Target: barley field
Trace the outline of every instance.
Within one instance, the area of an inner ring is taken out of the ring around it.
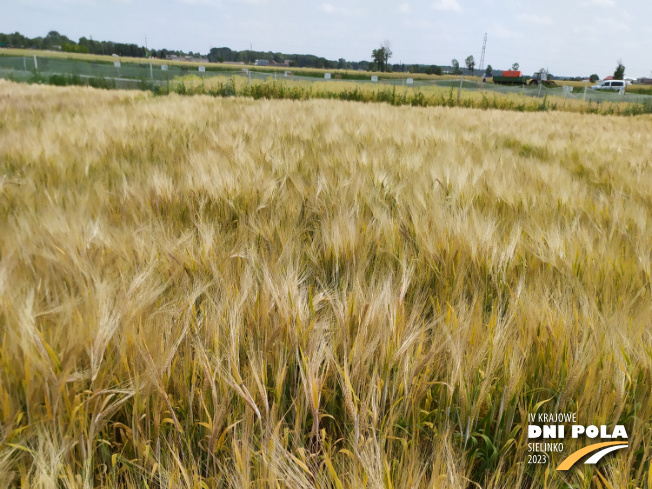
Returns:
[[[424,73],[387,72],[367,71],[361,72],[352,69],[348,70],[338,69],[262,66],[256,66],[252,64],[212,63],[196,61],[186,61],[151,58],[143,58],[122,56],[118,58],[122,63],[149,64],[156,66],[163,64],[174,66],[184,66],[190,68],[196,68],[204,65],[209,71],[240,70],[244,67],[252,71],[275,72],[282,75],[285,71],[289,70],[298,75],[307,75],[323,78],[324,73],[330,73],[334,76],[339,75],[346,77],[364,78],[368,80],[373,74],[385,79],[393,79],[410,78],[422,80],[459,80],[459,75],[428,75]],[[48,58],[63,60],[72,60],[111,63],[117,60],[114,56],[90,54],[17,48],[6,48],[0,47],[0,56],[8,56]],[[477,76],[465,77],[466,79],[473,80],[478,82],[482,80],[482,75],[479,71]]]
[[[0,80],[0,489],[9,488],[469,488],[652,488],[652,116],[618,117],[568,113],[524,113],[439,107],[427,108],[321,100],[298,101],[152,95],[148,93],[15,84]],[[527,414],[574,411],[584,424],[626,425],[630,446],[594,465],[578,464],[568,472],[556,472],[556,454],[546,466],[527,463]]]
[[[289,99],[294,100],[329,99],[363,102],[380,102],[398,106],[407,105],[418,107],[456,107],[527,112],[556,111],[591,114],[631,116],[652,113],[652,101],[642,98],[625,100],[617,96],[600,101],[584,100],[580,98],[566,98],[559,92],[543,93],[539,98],[534,87],[522,91],[500,92],[487,89],[494,84],[471,83],[466,85],[460,92],[456,86],[421,86],[415,87],[342,81],[334,82],[330,81],[312,82],[280,78],[255,79],[250,81],[244,76],[202,78],[196,75],[188,75],[172,79],[167,86],[152,87],[155,93],[166,94],[173,92],[182,95],[243,96],[258,99]]]

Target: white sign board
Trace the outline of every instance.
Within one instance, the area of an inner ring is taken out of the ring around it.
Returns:
[[[410,84],[409,85],[413,84],[413,79],[411,78],[407,78],[406,80],[406,84]]]
[[[324,79],[331,79],[331,73],[325,73],[324,75]]]
[[[161,69],[162,71],[166,71],[168,70],[168,66],[166,65],[161,65]]]
[[[199,72],[205,72],[205,67],[203,66],[199,66],[198,69]]]
[[[114,67],[119,68],[121,67],[121,63],[118,61],[114,61]]]
[[[371,76],[371,81],[373,82],[377,82],[378,80],[378,76]]]

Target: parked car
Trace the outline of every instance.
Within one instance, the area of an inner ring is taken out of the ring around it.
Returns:
[[[591,86],[590,89],[597,90],[625,90],[627,82],[623,80],[604,80],[598,84]]]

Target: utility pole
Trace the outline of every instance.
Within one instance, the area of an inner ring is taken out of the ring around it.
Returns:
[[[461,103],[461,96],[463,81],[463,74],[461,74],[460,77],[460,84],[458,94],[458,105],[462,104]]]
[[[487,39],[487,33],[485,33],[484,38],[481,56],[479,67],[479,69],[481,72],[484,68],[485,53],[486,49]]]

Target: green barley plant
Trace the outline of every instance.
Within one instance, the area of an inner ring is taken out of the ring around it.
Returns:
[[[20,84],[0,80],[0,488],[483,488],[652,488],[652,332],[652,119],[550,111],[504,112],[503,99],[478,99],[480,110],[430,105],[429,100],[448,100],[448,91],[416,99],[397,88],[390,96],[405,99],[400,105],[360,103],[388,95],[344,85],[336,100],[322,100],[298,86],[256,83],[245,98],[239,80],[202,89],[214,96],[197,94],[192,83],[183,85],[194,97],[147,92]],[[630,447],[594,466],[579,464],[567,473],[556,472],[557,456],[546,466],[527,464],[527,413],[573,411],[586,423],[627,426]]]

